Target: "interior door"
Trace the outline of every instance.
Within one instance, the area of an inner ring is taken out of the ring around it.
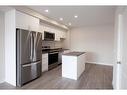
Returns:
[[[116,24],[117,29],[115,35],[116,33],[115,38],[115,62],[113,70],[113,83],[114,89],[120,89],[121,81],[120,82],[121,78],[120,80],[121,76],[121,67],[122,53],[122,37],[123,29],[122,31],[123,23],[123,15],[121,14],[120,13],[116,19],[117,21],[117,26]]]
[[[123,13],[123,28],[122,41],[122,56],[121,60],[122,58],[121,63],[121,80],[120,78],[121,82],[121,87],[119,88],[123,89],[127,89],[127,11],[126,9]]]
[[[117,31],[118,29],[117,34],[117,42],[116,47],[117,45],[116,56],[116,64],[114,66],[114,75],[113,73],[114,77],[113,75],[114,80],[113,78],[114,84],[114,88],[117,89],[127,89],[127,10],[125,9],[120,15],[119,13],[118,20],[118,26],[116,27],[118,27]]]

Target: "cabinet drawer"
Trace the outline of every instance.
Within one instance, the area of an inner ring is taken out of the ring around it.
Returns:
[[[41,59],[43,60],[48,60],[48,58],[46,57],[44,58]]]
[[[48,60],[42,60],[42,64],[48,64]]]
[[[48,71],[48,64],[42,64],[42,72],[47,71]]]
[[[48,53],[44,54],[42,54],[42,60],[44,58],[48,58]]]

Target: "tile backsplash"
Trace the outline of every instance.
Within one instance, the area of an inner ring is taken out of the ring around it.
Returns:
[[[63,46],[62,45],[62,41],[42,41],[42,46],[50,46],[50,48],[62,48]]]

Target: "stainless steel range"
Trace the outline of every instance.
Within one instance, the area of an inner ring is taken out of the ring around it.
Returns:
[[[50,70],[58,66],[58,62],[60,61],[58,61],[59,53],[59,52],[61,48],[51,49],[50,46],[43,46],[42,48],[42,52],[47,52],[48,54],[48,69]]]
[[[58,57],[59,51],[55,50],[51,50],[48,54],[48,62],[49,68],[48,66],[49,70],[53,68],[58,66]]]

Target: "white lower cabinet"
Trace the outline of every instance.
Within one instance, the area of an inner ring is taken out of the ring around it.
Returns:
[[[68,78],[76,80],[79,78],[84,71],[85,69],[85,60],[86,62],[85,58],[86,54],[85,53],[78,56],[75,56],[71,55],[73,56],[69,55],[71,56],[66,55],[62,55],[62,77]]]
[[[42,54],[42,72],[47,71],[48,71],[48,53],[44,53],[46,54]]]

